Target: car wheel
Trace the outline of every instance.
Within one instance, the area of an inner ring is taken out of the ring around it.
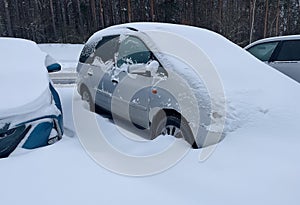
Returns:
[[[177,138],[184,138],[192,147],[193,148],[199,148],[196,143],[191,130],[188,124],[185,119],[181,119],[180,115],[167,115],[163,112],[160,112],[155,118],[151,126],[151,138],[154,138],[162,134],[163,135],[169,135],[173,136]]]
[[[95,111],[95,103],[93,101],[91,94],[88,89],[87,87],[86,89],[85,85],[81,90],[81,92],[82,100],[87,102],[89,106],[89,110],[93,112]]]

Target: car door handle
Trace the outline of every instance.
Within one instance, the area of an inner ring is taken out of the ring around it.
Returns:
[[[113,82],[111,83],[118,84],[118,80],[114,79],[110,80]]]
[[[93,70],[90,68],[87,73],[89,76],[93,76]]]

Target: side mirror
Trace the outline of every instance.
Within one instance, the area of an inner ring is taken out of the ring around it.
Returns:
[[[147,69],[148,73],[149,71],[151,76],[155,76],[156,72],[157,73],[159,66],[159,65],[158,61],[154,60],[149,61],[146,65],[146,71]]]
[[[61,65],[57,63],[53,63],[55,64],[52,64],[48,66],[47,65],[47,69],[49,73],[54,72],[60,71],[61,69]]]
[[[146,65],[146,69],[150,71],[155,71],[156,72],[159,67],[159,64],[156,60],[153,60],[149,61]]]

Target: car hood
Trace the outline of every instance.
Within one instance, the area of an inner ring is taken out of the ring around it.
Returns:
[[[38,109],[41,104],[45,103],[42,96],[50,96],[49,92],[47,92],[49,84],[49,78],[44,62],[46,54],[40,50],[36,43],[28,40],[11,38],[0,38],[0,47],[2,50],[0,57],[1,66],[0,71],[0,91],[1,95],[0,108],[0,119],[16,115],[32,112]]]

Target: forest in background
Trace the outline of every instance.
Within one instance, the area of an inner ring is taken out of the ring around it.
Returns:
[[[96,31],[109,26],[122,23],[142,21],[153,22],[164,22],[191,25],[211,30],[221,34],[240,46],[244,46],[251,42],[265,37],[294,34],[300,34],[300,0],[74,0],[0,0],[0,36],[6,36],[19,37],[33,40],[39,43],[84,43],[88,38],[92,34]]]

